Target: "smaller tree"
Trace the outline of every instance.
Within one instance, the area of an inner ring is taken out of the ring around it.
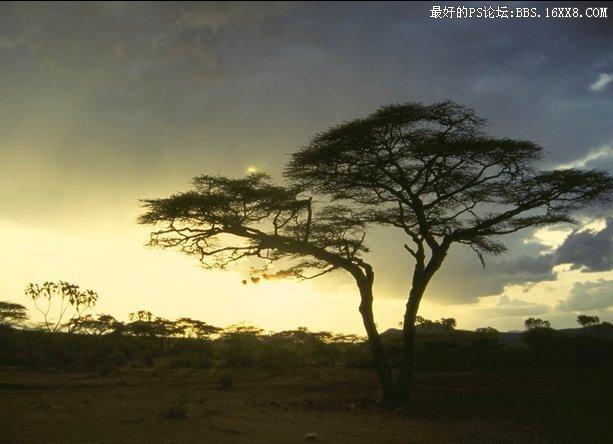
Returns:
[[[205,322],[184,317],[177,319],[176,326],[178,333],[185,338],[208,339],[222,331],[221,328],[210,325]]]
[[[418,315],[416,318],[416,322],[417,330],[422,333],[426,332],[430,332],[435,329],[436,325],[436,322]]]
[[[547,329],[551,328],[550,322],[549,321],[538,318],[529,317],[529,318],[525,320],[524,324],[526,328],[526,329],[530,330],[539,329]]]
[[[244,366],[245,365],[249,366],[254,364],[256,360],[256,351],[260,348],[263,330],[251,325],[243,323],[239,323],[230,326],[223,330],[220,336],[223,346],[222,356],[228,365]]]
[[[91,334],[97,336],[116,331],[121,330],[123,324],[112,316],[107,314],[92,315],[88,314],[76,319],[71,320],[69,328],[72,332],[77,333]]]
[[[443,328],[446,332],[450,332],[454,330],[457,324],[457,322],[455,318],[441,318],[439,322],[443,327]]]
[[[56,332],[67,325],[70,333],[74,327],[75,321],[83,316],[87,310],[94,307],[98,298],[98,294],[92,290],[81,290],[79,286],[64,281],[54,282],[47,281],[40,285],[31,283],[27,286],[25,291],[26,295],[30,297],[38,311],[43,315],[44,319],[43,326],[50,332]],[[72,307],[72,314],[63,324],[62,322]]]
[[[151,312],[145,310],[141,310],[136,312],[130,313],[128,317],[131,322],[127,324],[126,328],[129,334],[136,336],[155,338],[166,338],[176,336],[180,336],[182,330],[176,322],[159,317],[154,316]]]
[[[597,325],[601,322],[598,316],[578,315],[577,318],[577,322],[583,327],[588,327]]]
[[[497,329],[487,326],[489,327],[483,327],[475,329],[475,333],[479,335],[486,336],[496,336],[496,337],[500,335],[500,333]]]
[[[27,310],[25,306],[17,303],[13,303],[6,301],[0,301],[0,326],[5,326],[14,327],[21,326],[28,318]]]

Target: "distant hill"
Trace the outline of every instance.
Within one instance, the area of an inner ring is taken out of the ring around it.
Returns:
[[[587,327],[570,328],[555,330],[561,334],[572,337],[583,336],[608,339],[613,340],[613,325],[605,322],[599,325]],[[502,342],[507,345],[522,345],[522,331],[510,331],[508,332],[500,332],[500,337]],[[418,336],[443,336],[448,334],[446,330],[440,325],[428,325],[427,327],[418,329]],[[390,328],[381,333],[382,337],[387,340],[392,340],[400,339],[402,335],[402,330],[395,328]],[[476,333],[470,330],[454,330],[455,333],[464,336],[469,336]]]

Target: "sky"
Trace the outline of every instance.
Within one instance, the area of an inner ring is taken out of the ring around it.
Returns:
[[[288,156],[316,133],[341,122],[370,113],[381,105],[413,101],[432,102],[449,99],[471,107],[489,120],[487,130],[494,135],[534,140],[548,151],[541,168],[572,167],[613,170],[613,28],[611,19],[576,19],[444,20],[429,18],[432,2],[288,3],[193,3],[171,2],[21,3],[1,2],[0,7],[0,277],[0,299],[32,306],[23,292],[29,282],[65,280],[97,291],[101,297],[94,311],[126,319],[128,313],[144,308],[166,318],[188,316],[222,326],[244,321],[272,330],[302,327],[362,334],[356,287],[342,272],[308,282],[278,281],[242,286],[242,270],[204,271],[195,260],[177,252],[147,249],[148,230],[136,224],[140,199],[165,196],[188,188],[192,177],[204,173],[240,177],[253,170],[269,172],[278,181]],[[578,215],[579,225],[520,232],[504,239],[510,253],[489,260],[484,270],[473,253],[457,246],[432,282],[421,305],[421,315],[428,318],[456,317],[459,329],[491,326],[504,330],[522,329],[525,317],[534,316],[550,320],[554,328],[574,327],[577,313],[592,314],[613,322],[613,207],[587,209]],[[375,273],[375,314],[380,330],[399,326],[410,285],[411,258],[402,247],[403,237],[390,230],[373,230],[368,239]],[[606,7],[613,14],[611,2],[588,2],[580,6]],[[562,4],[529,2],[540,9]]]

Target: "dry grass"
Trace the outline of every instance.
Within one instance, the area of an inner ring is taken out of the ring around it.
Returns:
[[[12,370],[0,370],[0,442],[14,443],[117,442],[137,442],[286,443],[312,441],[335,443],[488,442],[607,442],[611,435],[611,426],[607,419],[611,387],[605,375],[569,375],[563,376],[512,374],[503,375],[454,373],[417,375],[415,401],[406,411],[383,411],[376,403],[377,386],[369,371],[325,368],[294,371],[290,374],[272,374],[250,369],[233,371],[233,390],[223,390],[220,385],[221,372],[188,370],[148,371],[129,370],[102,376],[90,374],[36,373]]]

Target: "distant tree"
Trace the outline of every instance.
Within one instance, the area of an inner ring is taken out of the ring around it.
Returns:
[[[421,316],[417,316],[416,319],[416,325],[426,326],[433,325],[434,323],[434,321],[428,319]]]
[[[145,310],[140,310],[138,311],[129,313],[128,317],[130,321],[134,322],[135,321],[147,322],[151,322],[154,318],[153,314],[149,311]]]
[[[475,333],[479,334],[480,335],[488,335],[497,336],[500,334],[498,330],[492,327],[487,326],[489,327],[483,327],[475,329]]]
[[[582,327],[586,327],[598,325],[600,322],[600,320],[598,316],[578,315],[577,317],[577,321]]]
[[[499,351],[502,347],[500,331],[492,327],[483,327],[475,329],[475,334],[470,339],[472,344],[479,359],[486,359],[483,365],[491,365],[492,361],[491,357],[492,353]]]
[[[230,326],[224,329],[220,334],[221,338],[227,339],[227,338],[239,335],[257,337],[263,334],[265,330],[246,323],[237,323]]]
[[[145,310],[141,310],[136,312],[130,313],[128,317],[130,321],[126,326],[126,332],[132,335],[153,338],[166,338],[181,335],[182,329],[177,322],[154,316],[151,312]]]
[[[161,350],[167,349],[169,345],[169,338],[183,336],[183,327],[178,324],[178,322],[155,316],[150,311],[144,310],[140,310],[136,312],[129,313],[129,322],[123,326],[122,331],[129,335],[144,338],[153,346]]]
[[[530,330],[539,329],[547,329],[551,328],[550,323],[549,321],[540,319],[541,318],[536,318],[530,317],[524,321],[524,326],[525,324],[526,329]]]
[[[442,326],[445,331],[450,332],[454,330],[457,324],[457,322],[455,318],[441,318],[439,322]]]
[[[75,321],[83,316],[87,310],[95,306],[98,299],[98,294],[92,290],[82,290],[79,286],[63,281],[57,282],[46,282],[39,284],[30,283],[26,288],[25,293],[33,302],[37,310],[43,315],[44,319],[43,326],[50,332],[55,332],[67,326],[70,332],[75,324]]]
[[[337,334],[333,336],[332,341],[337,343],[346,344],[356,344],[364,341],[364,338],[354,334]]]
[[[108,314],[102,314],[94,315],[88,314],[79,318],[73,319],[70,322],[69,329],[75,333],[81,333],[95,335],[101,335],[122,330],[123,324],[112,316]]]
[[[533,142],[488,136],[483,130],[485,122],[470,109],[452,102],[430,104],[410,103],[383,106],[369,116],[338,125],[316,135],[309,144],[293,154],[285,175],[293,185],[300,186],[333,200],[365,210],[370,209],[370,222],[399,228],[406,236],[405,250],[414,260],[410,291],[403,322],[404,349],[397,385],[398,397],[402,402],[409,398],[415,349],[416,320],[420,303],[429,283],[444,261],[453,244],[462,244],[472,249],[484,266],[486,254],[500,255],[507,249],[497,238],[530,227],[539,227],[572,221],[571,212],[587,205],[608,202],[613,188],[613,180],[606,172],[569,169],[538,171],[534,165],[541,157],[542,148]]]
[[[181,336],[188,338],[209,339],[210,337],[220,333],[224,329],[210,325],[205,322],[184,317],[177,319],[176,324],[177,330]]]
[[[8,302],[9,301],[0,301],[0,326],[6,326],[15,327],[23,325],[24,322],[28,320],[27,308],[21,304]]]
[[[220,333],[220,339],[223,346],[224,353],[223,354],[224,358],[229,365],[249,366],[255,364],[257,350],[260,348],[262,336],[265,331],[249,324],[240,323],[229,326]]]

